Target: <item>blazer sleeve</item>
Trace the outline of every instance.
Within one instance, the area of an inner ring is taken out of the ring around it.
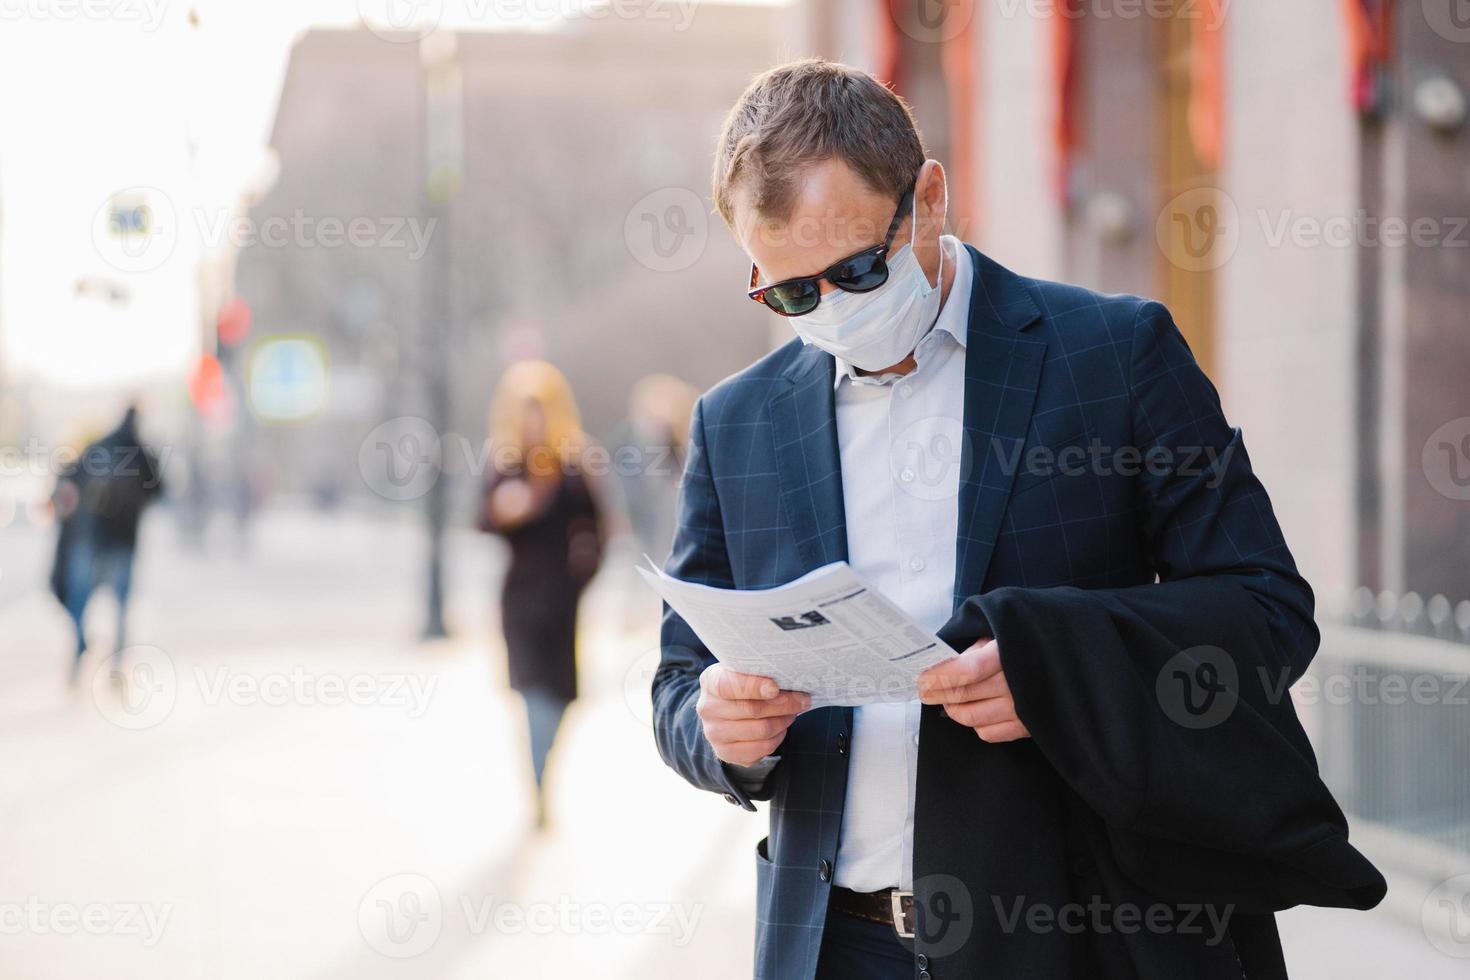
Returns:
[[[700,673],[716,660],[686,622],[665,603],[661,628],[661,659],[652,683],[653,725],[658,751],[667,764],[694,786],[724,795],[727,800],[754,811],[753,799],[769,799],[770,779],[762,783],[741,776],[716,757],[696,713]],[[724,588],[735,588],[728,558],[717,493],[706,449],[703,398],[695,407],[691,424],[690,443],[679,495],[678,522],[666,573],[684,580]]]
[[[1347,841],[1347,821],[1324,784],[1287,689],[1305,670],[1318,645],[1311,589],[1298,573],[1264,490],[1251,468],[1239,431],[1227,425],[1218,398],[1163,306],[1149,302],[1138,311],[1131,358],[1130,411],[1142,468],[1136,479],[1135,524],[1159,580],[1153,584],[1105,590],[1003,588],[966,599],[940,634],[959,650],[980,637],[995,636],[1017,710],[1042,754],[1087,806],[1104,819],[1119,867],[1162,898],[1237,903],[1243,911],[1278,909],[1301,903],[1368,908],[1382,898],[1383,878]]]
[[[1199,367],[1167,310],[1158,303],[1145,303],[1139,311],[1133,335],[1130,370],[1130,398],[1134,444],[1142,453],[1142,467],[1137,484],[1134,514],[1161,583],[1208,575],[1229,580],[1249,602],[1249,618],[1269,633],[1269,641],[1244,656],[1295,683],[1307,669],[1321,639],[1314,621],[1314,596],[1307,582],[1299,575],[1264,488],[1253,472],[1239,429],[1227,424],[1216,390]]]

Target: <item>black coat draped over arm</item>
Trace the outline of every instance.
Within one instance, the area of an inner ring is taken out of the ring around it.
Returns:
[[[1172,900],[1232,905],[1242,913],[1267,912],[1301,904],[1368,908],[1382,899],[1385,880],[1347,841],[1347,821],[1318,774],[1315,756],[1294,710],[1288,687],[1303,675],[1319,643],[1310,588],[1298,573],[1242,444],[1240,431],[1227,425],[1214,388],[1197,366],[1164,307],[1148,303],[1139,313],[1132,360],[1131,410],[1134,439],[1142,461],[1136,483],[1134,518],[1158,582],[1110,589],[998,587],[964,599],[940,635],[959,651],[980,638],[995,636],[1019,716],[1051,769],[1104,824],[1113,859],[1128,878],[1151,893]],[[1202,460],[1193,470],[1177,463],[1193,457]],[[1150,466],[1151,455],[1174,465]]]

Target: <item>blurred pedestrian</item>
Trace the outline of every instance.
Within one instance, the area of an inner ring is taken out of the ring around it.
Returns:
[[[538,829],[548,823],[543,788],[546,761],[566,709],[577,693],[575,650],[577,611],[580,595],[598,567],[602,552],[602,527],[594,488],[581,466],[588,444],[569,383],[557,368],[543,361],[522,361],[511,366],[502,377],[492,403],[490,418],[492,465],[484,487],[479,527],[506,539],[511,553],[502,594],[502,626],[507,646],[510,685],[522,695],[526,705]]]
[[[74,622],[75,652],[70,674],[71,684],[77,681],[87,645],[83,615],[96,587],[107,586],[113,593],[118,607],[113,649],[118,656],[126,646],[126,619],[140,521],[145,508],[162,490],[161,471],[156,457],[141,443],[137,430],[137,408],[129,405],[119,425],[109,434],[87,445],[78,458],[60,473],[51,501],[60,526],[50,585]]]
[[[644,376],[633,386],[629,399],[628,417],[618,432],[618,450],[614,457],[632,532],[641,550],[661,566],[668,556],[673,537],[677,490],[683,467],[690,418],[698,392],[687,383],[666,373]]]

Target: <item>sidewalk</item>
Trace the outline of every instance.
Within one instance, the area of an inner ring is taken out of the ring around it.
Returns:
[[[572,709],[552,763],[553,829],[541,838],[529,833],[529,781],[520,702],[504,688],[503,652],[492,639],[497,553],[489,540],[466,534],[450,542],[453,641],[417,644],[420,551],[414,526],[280,514],[261,525],[251,556],[241,563],[227,550],[194,557],[176,547],[167,524],[154,525],[139,572],[133,633],[135,687],[124,700],[103,674],[74,692],[64,688],[67,624],[31,570],[49,554],[45,535],[6,537],[1,555],[0,659],[0,909],[0,980],[71,980],[78,977],[235,980],[484,980],[491,977],[737,978],[750,976],[754,876],[750,850],[767,821],[686,786],[661,764],[652,744],[646,687],[657,656],[650,598],[609,574],[585,604],[581,672],[585,696]],[[1388,914],[1303,909],[1281,916],[1288,961],[1297,980],[1398,976],[1427,980],[1465,976],[1467,963],[1436,952],[1419,930]]]
[[[638,654],[652,649],[652,634],[619,629],[626,602],[592,601],[583,645],[585,698],[574,705],[552,763],[553,829],[532,836],[522,708],[504,685],[502,651],[489,642],[494,547],[481,537],[456,538],[452,551],[459,588],[451,608],[462,638],[442,643],[413,643],[418,591],[414,530],[284,518],[263,528],[252,559],[186,557],[165,544],[169,530],[161,526],[140,571],[134,627],[134,667],[146,683],[124,700],[103,675],[73,692],[63,688],[67,626],[50,597],[33,588],[0,605],[0,760],[0,904],[16,909],[0,935],[0,980],[66,978],[352,978],[749,976],[753,867],[747,857],[765,821],[686,786],[660,764],[653,748]],[[0,563],[6,574],[27,563],[13,539]],[[95,935],[67,917],[96,916]]]

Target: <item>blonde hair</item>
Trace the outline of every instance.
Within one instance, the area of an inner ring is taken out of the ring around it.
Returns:
[[[550,476],[558,466],[564,469],[579,467],[587,442],[571,387],[563,372],[546,361],[528,360],[512,364],[503,373],[492,400],[489,417],[489,429],[497,467],[508,458],[511,465],[524,467],[532,476]],[[540,446],[524,445],[524,425],[528,402],[540,408],[544,421],[544,440]]]

